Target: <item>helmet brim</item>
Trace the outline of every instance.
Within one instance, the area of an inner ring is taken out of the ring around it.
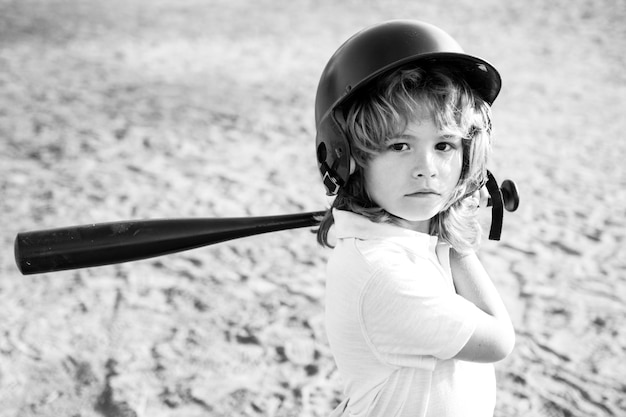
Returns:
[[[501,76],[494,66],[485,60],[465,53],[443,52],[421,54],[405,58],[383,67],[364,78],[354,85],[329,108],[333,109],[340,107],[362,92],[371,84],[385,74],[393,72],[405,67],[423,67],[442,66],[466,82],[471,89],[483,100],[491,106],[499,94],[502,83]]]

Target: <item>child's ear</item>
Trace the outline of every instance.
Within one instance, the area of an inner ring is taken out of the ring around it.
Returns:
[[[350,157],[350,164],[349,175],[351,175],[355,172],[356,168],[356,162],[354,158],[352,157]]]

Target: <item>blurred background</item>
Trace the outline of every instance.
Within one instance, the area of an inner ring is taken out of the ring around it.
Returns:
[[[503,89],[493,108],[496,142],[491,169],[499,180],[515,179],[521,194],[520,210],[506,215],[501,242],[486,241],[479,254],[509,306],[518,334],[516,350],[498,366],[498,416],[617,416],[626,415],[626,241],[625,97],[626,4],[622,0],[501,2],[497,0],[424,2],[420,1],[118,0],[0,0],[0,416],[326,416],[342,398],[341,387],[325,338],[323,324],[324,264],[329,252],[316,246],[314,235],[306,228],[252,237],[154,259],[97,268],[22,276],[13,262],[13,242],[17,232],[89,223],[148,218],[261,216],[323,209],[328,204],[315,167],[313,106],[317,81],[327,60],[343,41],[365,26],[395,17],[425,20],[446,30],[469,52],[492,62],[503,75]]]

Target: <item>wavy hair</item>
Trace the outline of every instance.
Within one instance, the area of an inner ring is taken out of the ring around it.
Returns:
[[[343,108],[346,124],[345,129],[351,146],[351,156],[355,159],[356,169],[342,188],[321,220],[317,233],[317,240],[322,246],[333,247],[329,242],[328,232],[334,223],[332,209],[346,210],[360,214],[375,222],[395,223],[395,217],[377,205],[369,196],[366,189],[363,173],[368,161],[385,150],[387,141],[403,132],[411,119],[430,117],[442,133],[462,137],[463,163],[460,178],[446,205],[430,222],[430,233],[447,242],[458,251],[466,251],[479,246],[482,230],[477,218],[478,200],[471,195],[483,186],[486,180],[486,164],[491,151],[491,108],[467,84],[464,80],[449,69],[442,66],[403,68],[382,77]]]

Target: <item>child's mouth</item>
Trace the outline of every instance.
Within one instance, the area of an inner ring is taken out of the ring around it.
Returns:
[[[440,194],[433,190],[421,190],[413,193],[407,194],[408,197],[415,197],[420,198],[438,196]]]

